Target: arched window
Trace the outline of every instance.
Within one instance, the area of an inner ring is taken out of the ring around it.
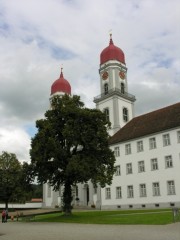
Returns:
[[[106,119],[108,122],[109,120],[109,109],[107,108],[105,108],[103,112],[105,113]]]
[[[108,94],[108,86],[107,82],[104,86],[104,90],[105,94]]]
[[[125,87],[124,83],[121,83],[121,93],[123,93],[124,95],[125,91]]]
[[[128,109],[127,108],[123,108],[123,119],[126,123],[128,120]]]

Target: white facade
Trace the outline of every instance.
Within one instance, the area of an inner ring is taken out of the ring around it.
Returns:
[[[108,115],[108,118],[111,123],[111,129],[109,130],[109,134],[112,135],[114,134],[128,122],[134,117],[134,105],[135,97],[128,93],[127,73],[127,69],[124,63],[114,60],[110,60],[100,65],[99,73],[100,75],[100,86],[101,94],[93,99],[96,104],[96,108],[104,112]],[[123,111],[127,111],[124,114]]]
[[[180,122],[177,121],[175,126],[157,130],[150,133],[140,135],[123,141],[119,140],[109,146],[114,151],[116,158],[115,166],[117,171],[114,175],[113,180],[111,185],[104,188],[100,188],[94,189],[90,181],[84,184],[78,184],[73,191],[73,205],[88,206],[94,205],[100,209],[136,208],[148,208],[180,206]],[[104,112],[111,123],[111,127],[109,134],[113,137],[117,134],[123,132],[125,127],[133,124],[134,114],[134,107],[135,97],[128,93],[127,68],[124,63],[116,60],[110,60],[100,65],[99,73],[100,75],[100,95],[94,98],[97,108]],[[45,183],[43,191],[44,207],[53,207],[61,205],[61,199],[62,191],[55,192]],[[157,125],[154,120],[148,125]],[[166,122],[170,120],[167,112],[166,117]],[[131,131],[137,127],[137,125],[131,126]],[[152,112],[146,115],[152,116]],[[163,145],[166,140],[167,146]],[[179,106],[178,115],[180,111],[180,104]],[[132,132],[127,132],[128,136]],[[145,123],[142,127],[146,128]],[[139,132],[141,131],[139,126]],[[175,114],[173,117],[176,118]]]
[[[146,136],[142,138],[132,139],[131,141],[123,142],[119,144],[112,145],[111,148],[113,151],[119,147],[119,155],[116,159],[115,166],[121,171],[114,175],[112,186],[107,186],[103,189],[101,189],[101,201],[103,209],[118,208],[144,208],[180,206],[180,148],[180,126],[178,128]],[[167,135],[168,133],[170,141],[168,145],[164,147],[163,139],[163,135]],[[138,153],[137,144],[137,143],[142,141],[142,148]],[[131,147],[131,153],[127,154],[126,149],[128,143]],[[132,174],[131,171],[131,167],[132,165]]]

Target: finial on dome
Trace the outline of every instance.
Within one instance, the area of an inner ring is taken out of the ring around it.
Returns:
[[[110,40],[109,44],[113,44],[112,35],[112,28],[109,32],[110,38]]]
[[[62,64],[61,69],[60,78],[63,77],[63,66]]]

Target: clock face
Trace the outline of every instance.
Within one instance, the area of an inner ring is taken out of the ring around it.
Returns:
[[[125,78],[125,73],[122,71],[120,71],[119,74],[120,78],[124,80]]]
[[[104,72],[102,75],[102,79],[105,80],[108,78],[108,72]]]

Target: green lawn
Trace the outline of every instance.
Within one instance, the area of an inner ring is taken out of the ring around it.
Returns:
[[[65,216],[61,213],[57,213],[42,215],[38,215],[36,216],[34,221],[39,222],[56,222],[73,223],[94,224],[144,224],[159,225],[168,224],[173,222],[173,218],[171,209],[157,209],[155,210],[129,210],[123,211],[125,210],[113,211],[89,211],[85,212],[83,211],[75,212],[70,216]],[[177,220],[180,221],[180,219]]]

